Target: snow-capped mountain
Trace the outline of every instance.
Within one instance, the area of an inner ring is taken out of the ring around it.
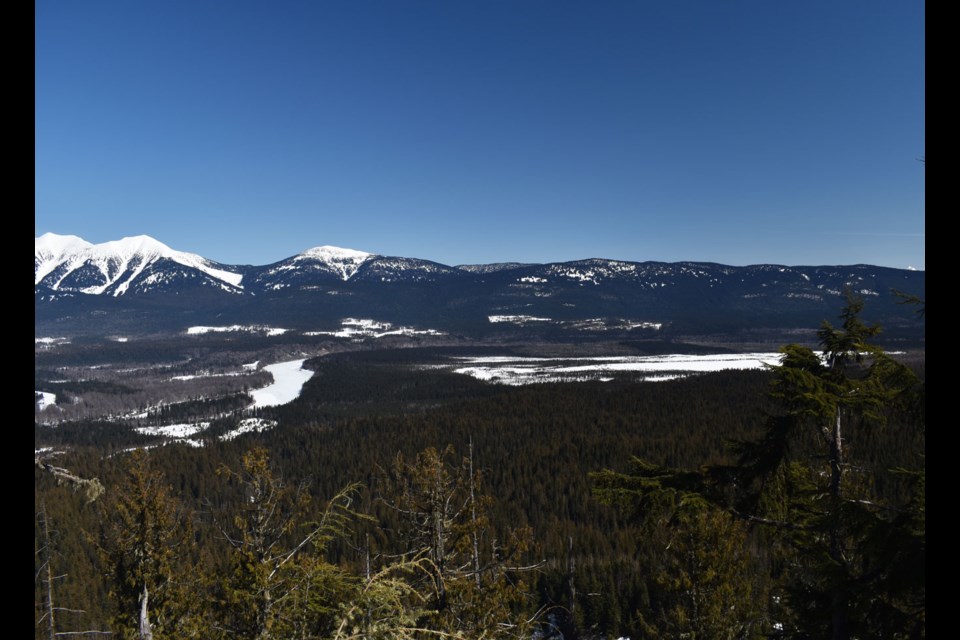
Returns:
[[[247,289],[253,292],[258,290],[267,291],[293,290],[351,282],[426,282],[461,273],[458,269],[430,261],[411,258],[391,257],[331,246],[320,246],[287,259],[264,267],[252,268],[248,273],[245,281]]]
[[[249,270],[246,277],[246,285],[249,291],[276,291],[293,288],[307,287],[325,283],[345,282],[351,279],[364,264],[377,257],[375,254],[355,250],[326,245],[315,247],[289,258],[263,267],[254,267]]]
[[[71,256],[76,255],[93,247],[92,244],[76,236],[70,235],[59,235],[48,233],[35,239],[35,285],[39,285],[45,277]]]
[[[66,292],[118,296],[132,292],[145,293],[184,285],[188,283],[216,287],[232,293],[242,293],[243,274],[195,254],[177,251],[150,237],[143,235],[97,244],[92,244],[76,236],[64,236],[47,233],[35,239],[35,286],[62,293]]]
[[[341,279],[345,281],[350,279],[364,263],[377,256],[370,253],[326,245],[310,249],[290,259],[294,265],[310,263],[314,268],[325,267],[339,273]]]
[[[99,332],[108,324],[125,331],[168,330],[191,326],[268,325],[325,335],[347,318],[371,318],[401,326],[422,326],[462,335],[513,335],[518,331],[554,336],[570,332],[674,335],[735,334],[741,337],[771,330],[788,334],[836,319],[847,290],[867,300],[867,319],[884,325],[887,334],[899,331],[922,340],[923,328],[912,307],[901,305],[891,290],[924,296],[925,272],[864,265],[832,266],[755,265],[740,267],[700,262],[635,262],[595,258],[548,264],[505,263],[454,267],[416,258],[386,256],[330,246],[319,246],[266,266],[230,266],[173,249],[145,235],[96,245],[77,237],[47,234],[35,239],[36,325]]]

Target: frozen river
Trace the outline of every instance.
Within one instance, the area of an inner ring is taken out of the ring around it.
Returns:
[[[309,370],[305,370],[301,368],[306,359],[300,359],[266,366],[262,368],[270,372],[274,379],[273,383],[261,389],[253,390],[251,394],[254,400],[253,408],[282,405],[292,401],[298,397],[305,382],[311,378],[314,372]]]

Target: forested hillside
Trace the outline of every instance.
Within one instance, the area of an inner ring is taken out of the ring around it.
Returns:
[[[924,637],[923,580],[907,570],[923,556],[923,370],[891,360],[845,326],[822,337],[829,352],[845,359],[843,374],[809,359],[806,347],[786,351],[794,365],[779,371],[729,371],[658,383],[590,382],[501,387],[444,371],[409,367],[430,359],[414,350],[343,353],[309,362],[316,374],[294,403],[257,412],[280,426],[224,442],[211,437],[200,448],[172,445],[132,451],[133,441],[108,422],[37,427],[38,461],[35,480],[36,638],[92,629],[135,638],[149,625],[153,638],[542,637],[873,637],[854,622],[877,615],[886,637]],[[838,407],[844,412],[841,460],[816,453],[817,444],[831,439],[818,425]],[[857,563],[840,594],[818,554],[841,549]],[[816,499],[819,479],[833,468],[843,481],[828,505]],[[844,598],[846,635],[831,635],[829,597]],[[828,601],[803,601],[798,592],[814,583]],[[771,451],[793,453],[770,463]],[[883,574],[883,561],[901,573]],[[867,583],[869,598],[855,591]]]

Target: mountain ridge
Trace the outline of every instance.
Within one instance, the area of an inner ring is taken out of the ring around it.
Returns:
[[[867,299],[874,315],[867,318],[922,340],[923,326],[913,318],[914,310],[889,293],[893,290],[924,297],[925,272],[869,265],[796,266],[764,264],[741,267],[709,262],[636,262],[595,258],[549,263],[503,263],[451,266],[423,259],[389,256],[321,244],[269,265],[227,265],[173,249],[145,235],[94,245],[78,237],[47,234],[35,239],[35,299],[37,327],[81,327],[84,331],[101,332],[108,326],[126,331],[184,330],[187,326],[254,323],[323,332],[337,330],[344,318],[363,318],[403,326],[416,326],[470,336],[535,334],[543,338],[576,331],[580,335],[623,328],[622,335],[736,333],[807,328],[836,317],[846,291]]]

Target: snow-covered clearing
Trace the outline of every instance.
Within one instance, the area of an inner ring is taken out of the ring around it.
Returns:
[[[36,401],[36,405],[38,410],[42,411],[49,406],[56,406],[56,394],[48,392],[37,391],[34,393],[41,395],[41,398]]]
[[[523,324],[531,322],[552,322],[552,319],[548,318],[525,315],[489,315],[487,320],[491,323],[508,323]]]
[[[689,374],[735,369],[759,369],[780,363],[781,353],[745,353],[741,354],[635,356],[560,358],[511,357],[497,356],[455,358],[462,364],[451,367],[454,372],[472,376],[478,379],[501,384],[518,385],[547,382],[595,380],[608,381],[613,379],[600,374],[629,372],[650,373],[642,379],[652,382],[670,380]]]
[[[239,332],[264,333],[268,336],[282,335],[288,331],[288,329],[278,328],[261,325],[231,325],[229,326],[193,326],[188,328],[186,332],[189,335],[201,335],[213,332]]]
[[[301,368],[306,359],[277,363],[262,368],[273,375],[274,383],[260,389],[254,390],[250,393],[254,399],[253,408],[282,405],[292,401],[298,397],[305,382],[311,378],[314,372],[309,370],[305,370]]]
[[[619,318],[592,318],[580,320],[554,320],[550,318],[525,315],[488,315],[487,319],[491,324],[506,323],[523,326],[532,323],[544,323],[557,325],[565,329],[571,329],[581,331],[605,331],[610,330],[629,331],[637,328],[659,330],[663,327],[661,323],[639,320],[635,320]]]
[[[252,432],[261,432],[272,428],[276,426],[277,422],[273,420],[262,419],[258,418],[249,418],[240,421],[237,428],[222,435],[219,439],[223,441],[231,440],[242,434]]]
[[[135,429],[136,432],[146,435],[166,437],[171,439],[167,443],[180,443],[196,447],[203,447],[203,441],[191,439],[208,429],[211,423],[206,421],[197,423],[185,423],[153,427],[140,427]],[[221,435],[218,439],[222,441],[231,440],[245,433],[256,432],[261,432],[277,426],[277,421],[258,418],[247,418],[239,421],[237,428]]]
[[[170,437],[171,438],[188,438],[209,428],[211,422],[201,422],[197,423],[184,423],[153,427],[141,427],[134,429],[139,433],[146,435]]]
[[[248,375],[254,371],[247,369],[239,371],[220,373],[211,373],[206,371],[202,371],[196,374],[178,375],[170,378],[171,381],[186,381],[201,378],[230,377]]]
[[[441,336],[445,333],[432,329],[420,329],[404,326],[394,327],[391,323],[369,319],[346,318],[341,321],[341,329],[334,331],[311,331],[303,333],[308,336],[328,335],[341,338],[381,338],[387,336],[400,335],[405,336],[420,335]]]

